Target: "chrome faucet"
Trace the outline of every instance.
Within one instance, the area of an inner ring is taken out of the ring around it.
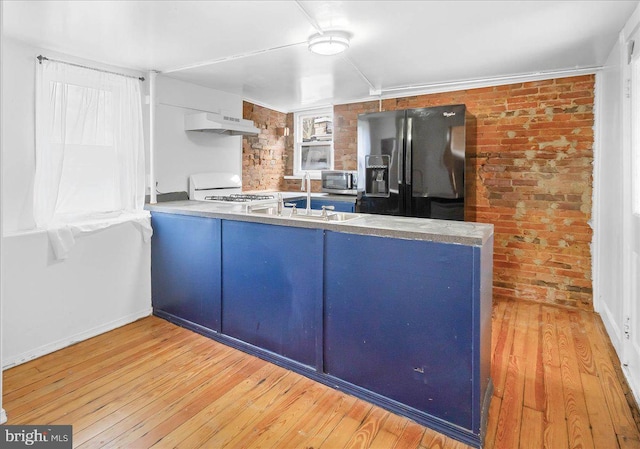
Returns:
[[[321,218],[322,218],[325,220],[329,220],[329,216],[327,212],[329,210],[335,210],[335,206],[331,205],[323,205],[322,208]]]
[[[296,203],[286,203],[283,205],[291,209],[291,214],[289,215],[293,216],[297,214],[296,205]]]
[[[305,180],[306,182],[306,191],[307,195],[306,206],[306,213],[307,215],[311,215],[311,178],[309,172],[305,172],[305,174],[302,181],[301,187],[301,191],[305,191]]]

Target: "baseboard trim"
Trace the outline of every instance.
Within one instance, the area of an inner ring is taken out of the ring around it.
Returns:
[[[0,409],[0,424],[3,424],[7,422],[7,417],[6,413],[4,409]]]
[[[68,337],[45,345],[20,354],[13,357],[3,358],[2,362],[3,364],[2,369],[4,370],[27,362],[34,359],[56,351],[120,327],[152,314],[152,308],[150,307],[139,311],[101,325]]]

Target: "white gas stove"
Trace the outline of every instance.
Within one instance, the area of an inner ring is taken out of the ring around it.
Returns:
[[[189,196],[190,200],[214,202],[227,203],[242,203],[246,205],[258,204],[272,202],[276,200],[275,195],[267,194],[252,194],[242,193],[242,184],[240,176],[232,173],[222,172],[210,172],[206,173],[193,174],[189,178]]]

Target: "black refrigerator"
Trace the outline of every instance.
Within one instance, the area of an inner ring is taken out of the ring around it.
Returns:
[[[358,116],[358,195],[356,205],[357,212],[464,221],[464,194],[466,105],[451,105],[425,108],[363,114]]]

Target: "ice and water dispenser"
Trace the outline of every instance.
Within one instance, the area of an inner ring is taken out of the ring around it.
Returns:
[[[365,179],[365,191],[367,196],[372,197],[389,197],[389,173],[390,157],[387,155],[367,155],[365,158],[365,170],[366,174]]]

